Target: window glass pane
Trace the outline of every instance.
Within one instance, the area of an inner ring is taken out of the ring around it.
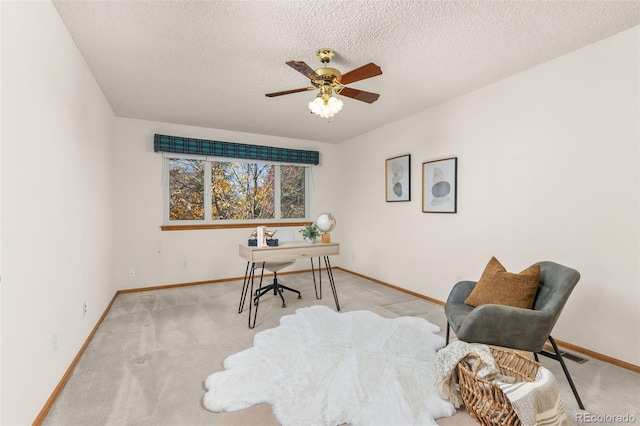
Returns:
[[[204,161],[200,160],[184,159],[171,159],[169,162],[169,183],[170,205],[170,220],[204,220]]]
[[[249,219],[274,219],[274,180],[275,166],[260,163],[212,162],[212,220]]]
[[[300,166],[280,166],[281,174],[281,203],[281,218],[285,219],[290,218],[305,218],[305,168]]]

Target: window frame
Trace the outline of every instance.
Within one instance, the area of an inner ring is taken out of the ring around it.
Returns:
[[[311,165],[307,164],[290,163],[207,156],[172,153],[163,153],[162,169],[163,179],[162,189],[163,193],[163,222],[161,229],[165,231],[178,230],[249,228],[254,228],[261,225],[268,225],[276,227],[293,226],[302,226],[310,223],[310,197]],[[212,184],[211,180],[212,174],[211,162],[226,162],[256,164],[268,164],[276,166],[274,184],[274,219],[221,219],[215,220],[211,218],[212,198]],[[170,220],[170,187],[169,182],[170,178],[169,165],[171,159],[187,159],[204,161],[204,208],[205,216],[203,220]],[[305,216],[301,218],[291,218],[285,219],[276,217],[280,214],[281,194],[281,186],[280,166],[295,166],[304,168],[305,188],[304,192],[305,202]]]

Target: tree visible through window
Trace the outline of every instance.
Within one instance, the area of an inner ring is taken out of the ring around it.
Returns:
[[[281,218],[305,218],[305,171],[304,167],[294,166],[280,166],[281,178]]]
[[[269,164],[216,162],[212,164],[212,220],[249,219],[274,219],[274,166]]]
[[[170,197],[170,220],[204,220],[204,161],[200,160],[180,159],[173,159],[169,163]]]
[[[169,159],[169,221],[207,221],[297,219],[304,219],[306,215],[306,168],[301,166],[258,163],[228,162],[181,159]]]

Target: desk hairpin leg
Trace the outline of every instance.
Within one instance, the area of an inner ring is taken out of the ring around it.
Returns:
[[[325,268],[326,269],[334,299],[336,306],[337,311],[340,311],[340,308],[334,279],[330,263],[328,256],[324,256]],[[322,299],[322,266],[321,259],[322,258],[318,257],[318,264],[319,286],[317,285],[315,275],[315,270],[313,260],[313,258],[311,258],[312,271],[316,296],[317,299]]]
[[[253,287],[254,289],[255,265],[255,261],[252,266],[251,289],[250,295],[251,297],[249,311],[248,327],[252,329],[255,327],[256,322],[259,303],[259,298],[258,294],[261,294],[264,272],[265,262],[262,262],[262,266],[261,270],[260,281],[258,290],[254,294]],[[255,304],[255,308],[252,321],[252,308]]]
[[[249,286],[249,281],[250,279],[249,268],[255,266],[250,263],[252,262],[247,262],[243,284],[243,286],[241,292],[241,296],[238,311],[238,313],[242,313],[244,308],[244,305],[247,293]],[[253,274],[253,270],[252,269],[251,274]]]
[[[329,279],[335,302],[337,311],[340,311],[340,308],[334,279],[330,263],[329,258],[328,256],[324,256],[325,265]]]
[[[248,292],[250,296],[249,311],[248,324],[249,328],[254,328],[256,322],[259,303],[259,297],[255,296],[261,292],[264,272],[264,262],[263,262],[261,271],[259,287],[255,294],[254,291],[254,283],[256,264],[255,263],[248,262],[243,283],[243,287],[241,293],[241,298],[238,313],[242,313]],[[252,309],[254,305],[256,309]],[[253,313],[253,319],[252,316],[252,311]]]
[[[312,272],[316,297],[317,300],[322,299],[322,291],[321,270],[321,259],[322,258],[318,257],[318,261],[319,283],[319,288],[318,290],[318,285],[316,283],[315,271],[314,266],[313,257],[310,258],[312,268]]]

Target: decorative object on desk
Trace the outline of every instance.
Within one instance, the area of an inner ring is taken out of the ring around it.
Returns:
[[[273,231],[269,231],[266,226],[258,226],[255,231],[252,232],[250,236],[255,238],[256,242],[255,244],[251,244],[251,238],[249,241],[249,246],[255,246],[264,247],[268,245],[267,239],[271,239],[277,231],[277,229]]]
[[[278,246],[278,239],[267,238],[266,241],[267,246],[272,247]]]
[[[320,231],[318,227],[315,223],[310,224],[312,225],[306,225],[303,229],[299,231],[302,235],[302,236],[306,241],[310,243],[314,243],[317,238],[320,237]]]
[[[223,364],[224,369],[209,376],[205,381],[206,393],[203,399],[204,406],[211,411],[236,411],[259,403],[270,402],[279,423],[284,425],[337,424],[370,425],[435,425],[434,419],[453,415],[456,411],[452,404],[439,396],[433,383],[433,364],[438,350],[444,347],[444,338],[436,335],[441,329],[422,318],[412,317],[384,318],[375,313],[364,310],[338,313],[324,306],[314,306],[297,309],[295,314],[282,317],[279,326],[255,334],[253,347],[227,357]]]
[[[391,158],[386,160],[385,178],[386,192],[386,202],[410,201],[410,162],[411,156],[409,154]]]
[[[335,229],[336,223],[335,217],[330,213],[321,213],[317,218],[315,223],[321,232],[322,230],[322,243],[330,243],[330,237],[329,233],[334,229]]]
[[[258,247],[262,247],[266,246],[266,236],[264,232],[267,228],[264,226],[261,226],[257,227],[257,233]]]
[[[248,241],[248,246],[253,246],[253,247],[257,246],[257,239],[255,238],[249,238]]]
[[[457,157],[453,157],[439,160],[424,162],[422,165],[422,178],[423,182],[422,195],[422,212],[445,213],[456,213],[457,209]]]

